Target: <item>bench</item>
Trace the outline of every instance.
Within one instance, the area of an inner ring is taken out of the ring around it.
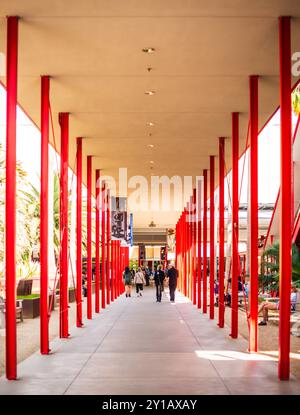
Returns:
[[[22,301],[24,300],[18,299],[16,301],[16,320],[21,320],[19,321],[23,322],[23,306]],[[2,301],[0,301],[0,312],[4,314],[5,316],[5,300],[2,299]]]

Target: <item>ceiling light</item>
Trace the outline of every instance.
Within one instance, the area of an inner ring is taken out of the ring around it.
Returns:
[[[156,92],[157,91],[151,90],[146,90],[145,93],[147,95],[154,95]]]
[[[151,127],[155,125],[154,124],[153,122],[149,122],[148,121],[147,126]]]
[[[155,52],[155,48],[150,47],[148,48],[144,48],[141,50],[145,53],[150,53],[150,54]]]
[[[148,226],[151,227],[156,227],[156,225],[154,221],[152,220],[149,224]]]
[[[152,144],[148,144],[148,146],[146,147],[153,148],[154,148],[154,145]]]

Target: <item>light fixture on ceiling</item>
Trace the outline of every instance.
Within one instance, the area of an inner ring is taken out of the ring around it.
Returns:
[[[154,122],[150,122],[152,121],[148,122],[147,121],[147,126],[152,127],[154,126]]]
[[[150,164],[154,164],[154,160],[153,162],[151,159]]]
[[[149,53],[150,54],[155,52],[155,48],[151,47],[147,47],[149,48],[144,48],[141,50],[145,53]]]
[[[157,92],[153,90],[146,90],[144,93],[147,95],[151,96],[155,94]]]
[[[155,227],[156,227],[156,225],[154,221],[152,219],[148,226],[152,228]]]
[[[154,149],[154,145],[152,144],[148,144],[147,147],[152,149],[153,147]]]

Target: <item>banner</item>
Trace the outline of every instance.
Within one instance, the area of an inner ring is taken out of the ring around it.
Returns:
[[[121,197],[111,197],[111,240],[121,240],[121,246],[131,246],[132,232],[131,226],[132,220],[128,221],[127,208],[127,198]]]

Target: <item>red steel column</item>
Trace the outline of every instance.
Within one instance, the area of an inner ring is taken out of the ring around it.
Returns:
[[[69,127],[69,113],[59,113],[59,122],[61,130],[61,156],[60,179],[60,239],[61,243],[60,258],[60,338],[66,338],[69,336],[68,329],[68,166]]]
[[[188,295],[187,286],[187,224],[187,213],[186,208],[184,208],[183,217],[183,279],[184,295],[186,296]]]
[[[239,272],[238,237],[239,226],[238,222],[239,204],[239,173],[238,169],[239,157],[239,113],[235,112],[232,115],[232,262],[231,285],[232,290],[231,309],[231,338],[238,338],[238,278]]]
[[[210,275],[210,319],[214,319],[214,288],[215,266],[215,237],[214,233],[215,219],[214,194],[215,186],[215,156],[210,156]]]
[[[106,209],[105,194],[105,185],[103,182],[102,187],[102,191],[101,196],[102,194],[101,211],[101,288],[102,300],[101,302],[103,310],[106,306],[106,298],[105,291],[106,283],[105,276],[106,278],[105,265],[105,247],[106,242],[105,233],[106,233],[105,226],[105,213]]]
[[[249,82],[250,102],[250,191],[250,259],[249,263],[250,279],[250,291],[249,296],[250,316],[249,323],[250,328],[249,339],[249,352],[257,352],[258,348],[258,330],[257,326],[258,314],[258,76],[250,76]]]
[[[6,236],[5,249],[6,279],[5,278],[6,290],[6,376],[8,380],[15,380],[17,377],[17,344],[16,321],[16,117],[17,95],[17,77],[18,55],[18,17],[10,15],[7,19],[7,46],[6,79],[7,83],[6,110],[6,168],[5,219],[5,232]]]
[[[111,243],[111,301],[113,302],[115,298],[115,271],[116,267],[115,254],[115,240],[112,240]]]
[[[40,350],[41,354],[49,354],[49,333],[48,310],[49,295],[48,290],[48,239],[48,197],[49,165],[49,96],[50,80],[49,76],[42,76],[41,79],[41,180],[40,203]]]
[[[196,275],[196,235],[197,230],[196,223],[196,189],[193,189],[192,206],[192,262],[192,266],[193,290],[193,304],[196,305],[197,303],[197,296]]]
[[[92,320],[92,156],[88,155],[87,158],[87,318]]]
[[[224,267],[225,263],[224,256],[224,245],[225,241],[224,236],[225,232],[224,225],[224,183],[225,171],[224,167],[225,155],[225,140],[222,136],[219,140],[219,320],[218,324],[220,328],[224,328],[224,315],[225,311],[224,300]]]
[[[77,224],[76,231],[76,239],[77,243],[76,258],[77,258],[76,265],[76,297],[77,301],[76,318],[76,327],[83,327],[82,318],[82,138],[78,136],[77,141],[77,156],[76,163],[77,185],[76,214],[76,220]]]
[[[107,246],[106,265],[106,276],[107,302],[108,306],[110,303],[110,253],[110,204],[110,189],[107,189],[106,199],[106,212],[107,218],[106,222],[107,232]]]
[[[202,273],[202,265],[201,244],[201,204],[202,206],[201,199],[201,189],[202,191],[201,181],[199,180],[197,184],[198,188],[197,191],[198,195],[197,200],[197,232],[198,236],[197,243],[197,250],[198,254],[197,263],[197,275],[198,283],[197,306],[200,310],[201,306],[201,298],[202,292],[201,294]]]
[[[95,312],[98,313],[100,312],[100,205],[100,170],[96,168],[95,179],[95,189],[96,203],[95,234]]]
[[[207,186],[207,169],[204,169],[203,172],[204,180],[203,201],[203,313],[207,313],[207,195]]]
[[[281,199],[280,218],[280,285],[279,289],[280,301],[279,340],[279,359],[278,374],[280,380],[288,380],[290,375],[290,297],[291,275],[292,266],[291,261],[292,231],[291,225],[294,218],[292,216],[292,142],[291,109],[291,38],[290,17],[280,17],[279,22],[279,38],[280,60],[280,97],[281,119],[281,190],[280,195]]]

